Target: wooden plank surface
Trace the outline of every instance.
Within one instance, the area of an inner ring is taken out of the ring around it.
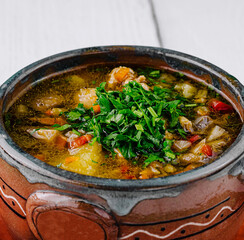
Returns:
[[[112,45],[121,44],[158,46],[158,41],[155,33],[155,29],[151,11],[149,0],[102,0],[50,0],[0,0],[0,84],[21,68],[35,61],[50,55],[68,50],[85,47],[103,45]]]
[[[160,34],[161,32],[164,47],[181,51],[200,57],[222,68],[237,78],[244,84],[244,0],[206,0],[202,1],[188,0],[174,0],[170,1],[166,0],[153,0],[157,17],[160,24]]]

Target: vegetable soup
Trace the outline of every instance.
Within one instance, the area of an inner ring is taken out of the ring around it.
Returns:
[[[231,105],[217,92],[208,86],[190,79],[181,73],[174,73],[156,69],[121,66],[113,67],[104,66],[84,69],[50,78],[35,85],[16,101],[5,114],[5,126],[11,137],[20,147],[33,156],[53,166],[77,173],[98,177],[120,179],[144,179],[169,176],[190,170],[211,163],[229,147],[236,138],[242,126],[242,123],[238,114]]]

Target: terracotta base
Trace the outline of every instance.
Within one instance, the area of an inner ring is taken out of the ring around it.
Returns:
[[[14,240],[9,233],[7,229],[7,227],[5,223],[3,221],[1,217],[0,218],[0,240]],[[239,231],[238,235],[236,239],[237,240],[244,240],[244,221],[243,224]]]
[[[240,229],[236,240],[244,240],[244,223],[243,221],[242,227]]]
[[[10,235],[7,229],[7,227],[5,223],[2,219],[0,215],[0,240],[13,240],[13,239]]]

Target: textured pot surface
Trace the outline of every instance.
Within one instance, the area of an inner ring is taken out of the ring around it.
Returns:
[[[0,155],[0,213],[7,225],[14,239],[129,239],[133,240],[164,239],[214,239],[229,240],[234,239],[244,219],[244,174],[243,129],[234,143],[220,158],[210,164],[188,172],[164,178],[144,180],[126,180],[104,179],[81,175],[53,167],[31,156],[20,149],[11,139],[4,129],[3,114],[18,96],[26,91],[32,85],[45,78],[76,69],[99,64],[141,65],[181,72],[197,80],[211,85],[227,98],[234,106],[244,120],[243,99],[244,88],[236,79],[222,70],[207,62],[185,54],[165,49],[145,47],[118,46],[116,47],[101,47],[76,50],[49,57],[24,68],[3,84],[0,90],[1,124]]]

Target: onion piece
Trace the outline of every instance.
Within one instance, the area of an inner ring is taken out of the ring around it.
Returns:
[[[80,136],[71,131],[68,131],[65,135],[67,138],[67,142],[71,142],[75,140],[75,139],[79,137]]]
[[[199,162],[201,159],[202,158],[198,155],[191,153],[187,153],[182,155],[179,157],[179,159],[181,163],[181,164],[186,165],[190,164],[191,163]]]
[[[225,139],[219,139],[217,140],[213,140],[215,141],[208,142],[208,146],[209,144],[212,148],[214,152],[218,154],[222,152],[222,148],[229,142]]]
[[[198,155],[203,152],[201,151],[203,146],[204,146],[206,142],[206,138],[202,140],[193,147],[190,151],[192,153]]]
[[[208,116],[201,116],[197,118],[196,118],[194,122],[194,125],[198,130],[203,131],[205,130],[213,124],[213,120]]]
[[[28,107],[26,105],[20,104],[18,106],[17,104],[15,115],[16,113],[17,117],[21,117],[27,115],[29,111]]]
[[[207,139],[208,143],[210,141],[212,141],[219,138],[225,134],[226,133],[227,133],[225,129],[222,128],[217,125],[215,125],[210,131],[208,136]]]
[[[190,141],[184,140],[175,140],[173,145],[172,146],[173,149],[178,152],[181,152],[185,150],[191,146],[192,145]]]
[[[194,132],[194,128],[193,130],[192,122],[185,117],[181,116],[179,117],[179,121],[181,125],[185,132],[195,133]]]

